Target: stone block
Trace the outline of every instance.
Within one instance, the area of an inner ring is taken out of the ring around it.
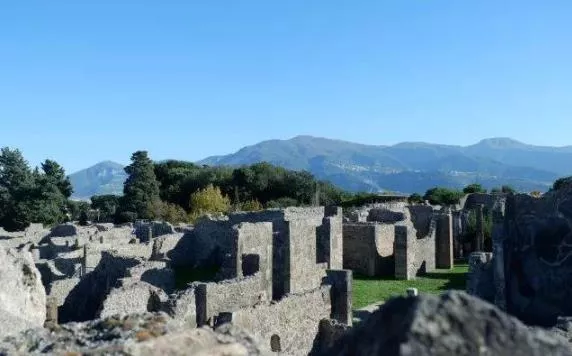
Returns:
[[[331,319],[337,320],[338,322],[350,325],[352,324],[352,289],[353,275],[351,270],[327,270],[328,283],[331,285],[330,293],[331,291]]]

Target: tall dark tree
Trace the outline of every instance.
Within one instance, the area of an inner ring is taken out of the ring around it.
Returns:
[[[65,173],[64,169],[56,162],[52,160],[46,159],[41,165],[43,171],[49,181],[57,187],[67,200],[73,193],[73,188],[71,182]]]
[[[113,218],[119,206],[120,197],[115,195],[97,195],[91,197],[91,208],[98,211],[98,217],[97,217],[99,221],[113,221]]]
[[[0,225],[9,231],[21,230],[25,228],[30,224],[32,217],[28,202],[29,193],[34,184],[31,169],[21,153],[18,149],[12,149],[5,147],[0,150]]]
[[[137,218],[148,219],[153,219],[150,206],[160,199],[160,194],[159,185],[154,170],[154,165],[152,161],[148,156],[147,151],[136,151],[131,158],[132,163],[125,168],[125,172],[129,175],[124,184],[124,195],[122,199],[121,212],[132,212],[136,214]]]

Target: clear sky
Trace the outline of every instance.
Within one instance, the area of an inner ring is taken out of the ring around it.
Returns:
[[[126,163],[134,150],[147,149],[153,159],[171,158],[197,160],[210,155],[231,153],[246,145],[273,138],[286,139],[303,133],[370,144],[393,144],[404,140],[467,145],[487,137],[509,137],[532,144],[572,145],[572,0],[414,0],[270,0],[95,1],[21,0],[0,3],[0,146],[19,147],[34,166],[45,158],[57,159],[70,173],[106,159]]]

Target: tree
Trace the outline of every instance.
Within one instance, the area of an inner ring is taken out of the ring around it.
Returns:
[[[475,183],[467,185],[464,189],[463,187],[463,193],[467,194],[476,193],[486,193],[487,191],[486,189],[481,186],[483,185],[476,183]]]
[[[113,221],[113,218],[116,213],[119,206],[120,197],[115,195],[96,195],[91,197],[91,208],[99,211],[99,221]]]
[[[426,191],[425,195],[423,197],[424,200],[428,200],[432,205],[451,205],[458,204],[460,199],[464,194],[460,191],[441,187],[435,187]]]
[[[512,187],[508,185],[503,185],[501,188],[501,192],[507,194],[512,194],[516,193],[516,190]]]
[[[256,200],[250,200],[243,202],[240,206],[242,211],[258,211],[263,210],[263,207],[261,203]]]
[[[231,206],[230,200],[227,196],[223,195],[219,187],[215,187],[210,183],[206,188],[199,190],[191,195],[190,199],[191,213],[194,218],[209,213],[226,213],[230,210]]]
[[[568,186],[572,186],[572,176],[568,177],[565,177],[557,179],[553,184],[552,188],[549,190],[554,191],[559,190],[564,188]]]
[[[408,198],[408,203],[411,204],[417,204],[422,203],[424,202],[423,198],[420,194],[416,193],[412,193]]]
[[[62,194],[66,199],[70,198],[73,192],[73,188],[70,180],[65,174],[64,169],[56,162],[52,160],[46,159],[41,165],[43,171],[47,179],[59,189]]]
[[[0,226],[4,227],[7,231],[13,231],[22,230],[30,225],[32,217],[29,201],[29,194],[34,185],[32,173],[28,164],[21,153],[18,149],[12,150],[7,147],[0,149]]]
[[[145,219],[150,219],[154,218],[150,213],[149,205],[160,199],[160,194],[159,185],[154,170],[154,166],[146,151],[136,151],[131,158],[132,163],[125,168],[125,172],[129,175],[124,184],[124,195],[121,201],[121,212],[134,212],[138,218]]]
[[[158,200],[149,205],[150,215],[151,215],[158,219],[172,223],[176,223],[187,222],[189,218],[185,210],[181,207],[175,204],[170,203]]]
[[[79,222],[78,220],[79,225],[83,226],[87,226],[88,224],[88,215],[86,210],[82,210],[80,213],[79,218]]]

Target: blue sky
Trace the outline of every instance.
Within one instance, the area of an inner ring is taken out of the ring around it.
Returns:
[[[528,143],[550,145],[572,145],[572,1],[452,0],[383,0],[183,1],[30,1],[20,0],[0,4],[0,146],[19,147],[32,165],[48,157],[59,161],[70,173],[105,159],[126,163],[134,150],[146,149],[154,159],[172,158],[194,160],[217,154],[226,154],[263,140],[307,134],[373,144],[391,144],[406,140],[466,145],[487,137],[511,137]]]

